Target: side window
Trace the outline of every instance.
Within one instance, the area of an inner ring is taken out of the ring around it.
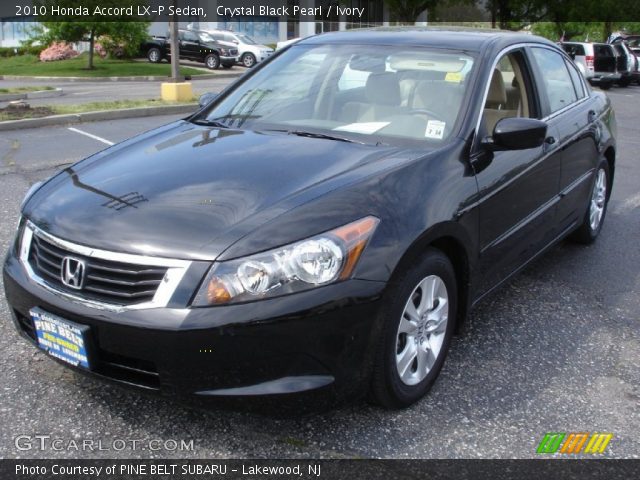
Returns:
[[[528,77],[523,54],[521,50],[516,50],[505,55],[498,62],[491,77],[486,101],[484,106],[483,117],[483,124],[488,135],[493,131],[496,123],[503,118],[518,117],[535,117],[532,106],[533,95],[529,88]]]
[[[195,33],[191,32],[181,32],[181,34],[182,40],[190,42],[196,42],[198,39],[197,35]]]
[[[567,68],[570,74],[578,100],[584,98],[586,94],[581,76],[582,76],[575,67],[575,66],[565,60]]]
[[[556,112],[568,106],[577,101],[577,97],[573,82],[563,56],[559,53],[545,48],[534,47],[532,50],[534,58],[542,75],[542,81],[544,84],[549,103],[550,113]]]

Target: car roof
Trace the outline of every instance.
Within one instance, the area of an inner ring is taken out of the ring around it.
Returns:
[[[303,39],[296,44],[372,44],[401,45],[416,45],[477,51],[483,50],[489,43],[495,43],[505,47],[511,44],[520,43],[539,43],[555,47],[554,43],[541,37],[524,33],[490,29],[479,29],[446,27],[448,28],[411,26],[409,27],[380,27],[368,29],[357,29],[345,31],[325,33]]]

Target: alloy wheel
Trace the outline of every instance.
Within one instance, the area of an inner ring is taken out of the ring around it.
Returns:
[[[589,218],[590,222],[590,226],[593,231],[597,230],[603,217],[605,208],[607,191],[606,176],[604,169],[599,169],[592,192],[590,207],[590,214]]]
[[[446,286],[443,280],[437,275],[430,275],[420,281],[411,294],[406,304],[398,327],[396,343],[396,367],[401,381],[407,385],[415,385],[424,380],[433,367],[441,351],[447,329],[449,306],[449,298]]]

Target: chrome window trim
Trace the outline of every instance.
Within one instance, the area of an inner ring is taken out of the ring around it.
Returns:
[[[490,69],[490,75],[493,75],[493,72],[502,57],[513,50],[517,50],[529,47],[543,48],[554,52],[563,54],[566,56],[565,52],[554,48],[544,44],[532,42],[523,42],[521,43],[513,44],[499,51],[494,60]],[[490,86],[491,76],[485,86],[485,89],[480,106],[480,111],[475,126],[474,139],[472,144],[477,149],[479,131],[484,111],[484,106],[486,103]],[[590,98],[590,94],[587,94],[586,96],[568,105],[562,109],[552,113],[546,117],[539,119],[542,121],[547,121]],[[530,70],[531,80],[536,83],[535,73]]]
[[[180,260],[107,251],[76,244],[56,237],[40,229],[30,221],[26,221],[24,227],[20,245],[20,260],[30,279],[50,292],[67,300],[92,308],[117,312],[166,307],[192,262],[187,260]],[[125,305],[113,304],[89,299],[61,290],[48,282],[34,271],[28,260],[34,234],[72,253],[76,253],[86,257],[125,263],[163,267],[167,267],[167,271],[152,300],[132,305]]]

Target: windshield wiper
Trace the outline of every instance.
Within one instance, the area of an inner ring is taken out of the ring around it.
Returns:
[[[229,128],[229,126],[221,122],[213,120],[203,119],[197,119],[190,121],[193,123],[198,125],[209,126],[220,128]]]
[[[348,138],[329,134],[322,133],[312,132],[301,130],[271,129],[267,131],[276,131],[298,136],[313,138],[326,139],[351,143],[361,144],[365,145],[365,143]]]

